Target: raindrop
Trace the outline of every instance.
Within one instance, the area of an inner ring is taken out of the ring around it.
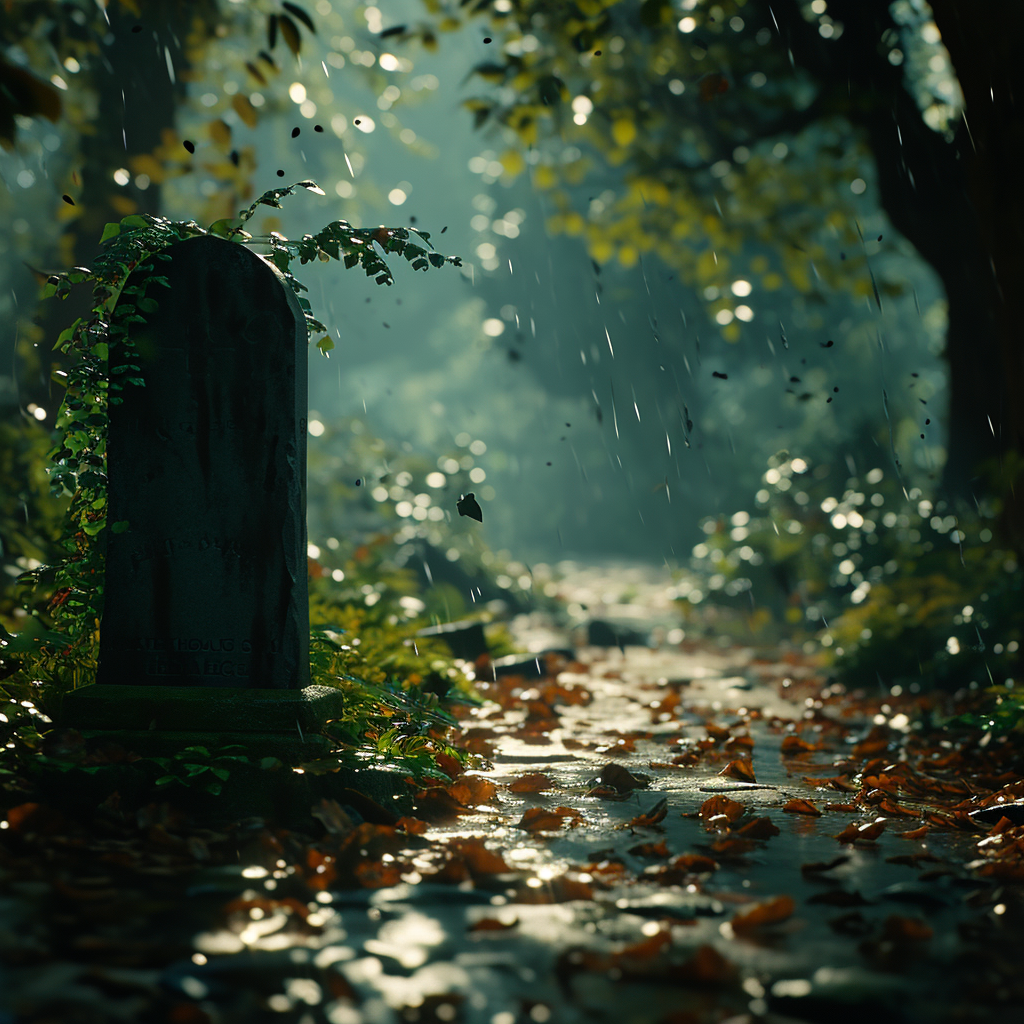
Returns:
[[[484,37],[483,40],[484,44],[488,44],[492,42],[492,38],[490,37]]]
[[[602,52],[601,50],[596,50],[594,53],[594,57],[599,56],[603,53]]]
[[[62,197],[63,201],[72,206],[76,206],[74,201],[69,195],[65,194]]]
[[[716,378],[723,379],[728,379],[728,374],[721,372],[717,371],[713,371],[712,376]]]
[[[834,347],[834,340],[829,340],[824,343],[819,343],[821,347],[826,348]]]
[[[195,150],[195,144],[188,140],[185,140],[183,143],[184,148],[191,154],[194,154]]]
[[[362,484],[362,479],[358,477],[355,481],[355,486],[359,488]]]
[[[357,118],[355,119],[354,119],[353,123],[358,126],[361,122],[361,119]]]
[[[278,177],[284,177],[285,173],[283,169],[278,169],[276,173]]]
[[[324,131],[322,125],[316,124],[318,125],[314,125],[314,131],[320,133]]]
[[[239,154],[237,150],[232,150],[229,156],[230,161],[235,167],[239,166],[240,159]]]
[[[292,130],[291,135],[292,138],[296,138],[300,133],[300,128],[295,126]]]
[[[442,228],[440,233],[442,234],[446,232],[448,230],[448,226],[447,225]]]

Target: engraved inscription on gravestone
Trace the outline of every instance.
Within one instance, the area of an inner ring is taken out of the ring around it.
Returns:
[[[210,236],[183,241],[164,250],[170,260],[151,260],[132,274],[132,285],[150,273],[166,277],[169,288],[150,282],[146,294],[159,305],[131,328],[144,386],[125,386],[122,404],[111,405],[108,444],[108,518],[105,592],[97,682],[104,683],[298,689],[308,685],[308,604],[305,517],[307,332],[301,306],[274,267],[239,244]],[[110,373],[116,375],[127,354],[112,345]]]

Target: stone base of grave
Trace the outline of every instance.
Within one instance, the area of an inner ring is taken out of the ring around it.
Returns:
[[[164,757],[190,746],[220,747],[237,744],[246,747],[249,757],[277,757],[283,761],[295,763],[327,754],[331,743],[319,733],[326,721],[343,716],[345,695],[333,688],[313,685],[300,690],[288,690],[95,684],[67,693],[57,714],[57,726],[79,730],[88,742],[111,741],[141,753]]]
[[[256,816],[288,828],[317,832],[321,827],[310,811],[326,798],[354,808],[357,818],[389,825],[408,809],[411,792],[403,773],[380,768],[324,767],[297,773],[291,768],[329,755],[332,743],[319,732],[326,721],[342,716],[345,695],[330,687],[310,686],[300,691],[93,684],[67,694],[55,715],[57,727],[79,730],[89,751],[111,743],[143,756],[141,760],[79,767],[42,764],[33,774],[33,781],[48,802],[76,813],[88,813],[113,799],[121,809],[133,809],[153,801],[166,802],[211,825]],[[214,794],[206,791],[204,773],[193,786],[156,784],[167,770],[150,759],[171,757],[189,747],[204,746],[213,753],[229,745],[242,745],[249,763],[226,763],[229,774]],[[283,764],[263,767],[263,758],[276,758]]]
[[[264,768],[258,763],[226,764],[230,774],[211,793],[205,786],[214,777],[201,774],[192,785],[157,783],[167,770],[148,758],[138,761],[80,768],[44,764],[36,767],[30,775],[34,798],[69,814],[87,819],[96,813],[133,814],[148,804],[165,804],[197,823],[218,829],[233,822],[261,820],[278,827],[315,835],[324,829],[314,814],[325,800],[336,801],[356,821],[393,825],[402,814],[413,814],[413,790],[406,781],[406,773],[373,768],[340,767],[320,774],[309,771],[300,774],[285,766]]]

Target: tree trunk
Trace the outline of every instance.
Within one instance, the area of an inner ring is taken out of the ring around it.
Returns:
[[[951,142],[927,126],[904,83],[904,68],[891,64],[884,34],[897,28],[886,0],[831,0],[827,13],[844,28],[837,39],[824,39],[794,1],[773,8],[796,63],[813,74],[835,108],[866,133],[875,158],[881,203],[891,220],[941,278],[948,302],[947,360],[950,371],[947,458],[942,487],[947,496],[972,504],[986,492],[998,494],[1014,481],[1016,458],[1024,440],[1021,411],[1013,400],[1022,382],[1020,331],[1008,314],[1005,298],[1021,278],[1020,201],[1012,169],[1021,167],[1022,134],[1010,108],[1021,75],[1010,52],[1016,29],[1024,28],[1024,5],[1000,4],[972,9],[969,19],[960,15],[954,0],[932,0],[936,18],[967,97],[967,122],[959,125]],[[1004,525],[1018,547],[1024,542],[1023,504],[1009,503]],[[1000,83],[998,104],[987,98],[990,78]],[[1005,468],[999,480],[990,476],[993,465]]]

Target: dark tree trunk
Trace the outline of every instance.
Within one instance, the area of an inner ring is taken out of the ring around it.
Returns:
[[[1013,175],[1022,165],[1020,121],[1012,113],[1013,96],[1022,74],[1010,51],[1018,29],[1024,28],[1024,6],[1009,3],[975,7],[962,18],[953,0],[934,0],[933,9],[967,98],[967,123],[960,123],[951,142],[928,127],[904,83],[904,70],[890,63],[883,35],[897,28],[886,0],[831,0],[827,13],[844,27],[838,39],[824,39],[794,1],[774,6],[781,32],[797,63],[817,78],[828,104],[865,132],[875,158],[881,203],[891,220],[941,278],[949,305],[946,357],[950,371],[948,458],[942,483],[946,494],[972,504],[977,495],[999,492],[1013,483],[1013,477],[990,478],[992,466],[1013,466],[1005,457],[1022,449],[1021,413],[1015,401],[1022,378],[1020,332],[1009,316],[1005,299],[1021,279],[1020,202]],[[1018,544],[1024,542],[1020,507],[1013,505],[1006,517],[1006,528]],[[999,83],[996,103],[988,98],[989,80]]]

